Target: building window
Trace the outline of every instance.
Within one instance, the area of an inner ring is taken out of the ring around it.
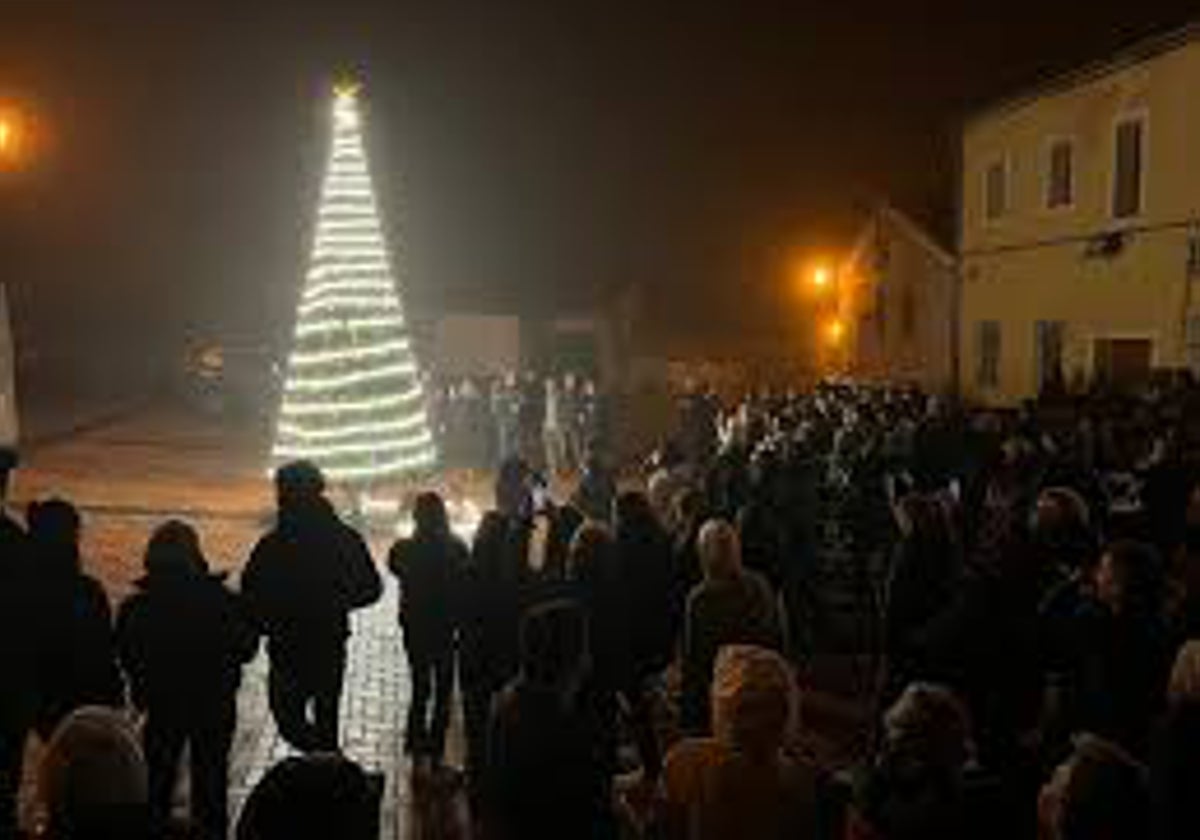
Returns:
[[[989,320],[977,322],[977,358],[976,381],[977,385],[982,388],[989,388],[996,387],[999,383],[999,376],[1001,345],[1001,327],[998,321]]]
[[[1072,206],[1074,200],[1074,146],[1069,140],[1057,140],[1050,145],[1047,172],[1047,183],[1046,206],[1052,209]]]
[[[985,174],[985,217],[989,220],[999,219],[1009,210],[1008,179],[1008,168],[1006,162],[1001,159],[988,165]]]
[[[1138,117],[1125,119],[1117,123],[1115,130],[1113,192],[1112,214],[1116,219],[1134,218],[1142,213],[1145,145],[1145,120]]]
[[[1064,321],[1036,321],[1035,326],[1035,342],[1036,380],[1039,391],[1052,384],[1062,385],[1063,381],[1062,361],[1065,329]]]

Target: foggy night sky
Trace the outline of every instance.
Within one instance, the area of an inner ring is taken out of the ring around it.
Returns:
[[[408,300],[421,308],[488,306],[515,309],[586,299],[597,284],[637,283],[671,305],[676,330],[696,332],[721,319],[740,329],[771,323],[790,253],[846,246],[859,211],[877,197],[888,197],[918,216],[953,220],[953,128],[966,108],[1149,32],[1180,24],[1194,7],[1186,2],[1009,2],[897,2],[607,3],[437,0],[245,2],[0,0],[0,99],[30,104],[51,138],[32,173],[0,179],[0,273],[19,287],[21,306],[80,302],[80,319],[132,326],[149,348],[169,347],[186,335],[224,334],[255,342],[286,332],[298,286],[322,159],[325,87],[340,69],[354,69],[366,83],[372,163],[389,230],[396,230],[401,203],[409,252]]]

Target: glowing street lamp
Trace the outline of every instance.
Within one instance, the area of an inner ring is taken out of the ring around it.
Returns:
[[[7,169],[15,168],[25,163],[29,135],[23,115],[12,109],[0,106],[0,168]]]
[[[825,330],[826,341],[832,346],[836,346],[840,345],[845,335],[845,323],[839,318],[834,318],[827,323]]]
[[[824,290],[830,286],[832,279],[832,274],[830,270],[827,266],[822,265],[815,268],[811,276],[812,285],[819,290]]]

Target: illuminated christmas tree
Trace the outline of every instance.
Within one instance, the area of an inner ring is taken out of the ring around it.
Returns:
[[[333,95],[331,152],[322,187],[311,257],[298,312],[273,451],[275,462],[304,458],[318,464],[332,482],[358,490],[432,466],[436,453],[426,414],[418,367],[410,342],[387,244],[380,223],[362,135],[362,119],[356,86],[339,86]]]

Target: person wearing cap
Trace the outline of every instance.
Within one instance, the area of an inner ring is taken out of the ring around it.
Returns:
[[[130,680],[134,705],[147,713],[142,745],[148,763],[151,825],[157,837],[165,834],[170,822],[172,796],[184,747],[189,747],[191,798],[194,820],[203,838],[224,838],[227,830],[228,759],[236,724],[236,699],[243,665],[257,650],[258,635],[237,595],[224,587],[221,576],[210,574],[194,528],[174,519],[161,525],[151,536],[144,557],[145,576],[137,582],[137,591],[120,606],[117,624],[117,641],[121,662]]]
[[[382,581],[364,539],[340,519],[324,494],[324,478],[317,466],[302,460],[281,466],[275,474],[278,514],[276,526],[258,541],[243,572],[240,590],[266,638],[269,658],[269,703],[282,738],[301,751],[330,751],[338,748],[339,705],[346,660],[346,642],[350,634],[349,613],[374,603],[382,595]]]

